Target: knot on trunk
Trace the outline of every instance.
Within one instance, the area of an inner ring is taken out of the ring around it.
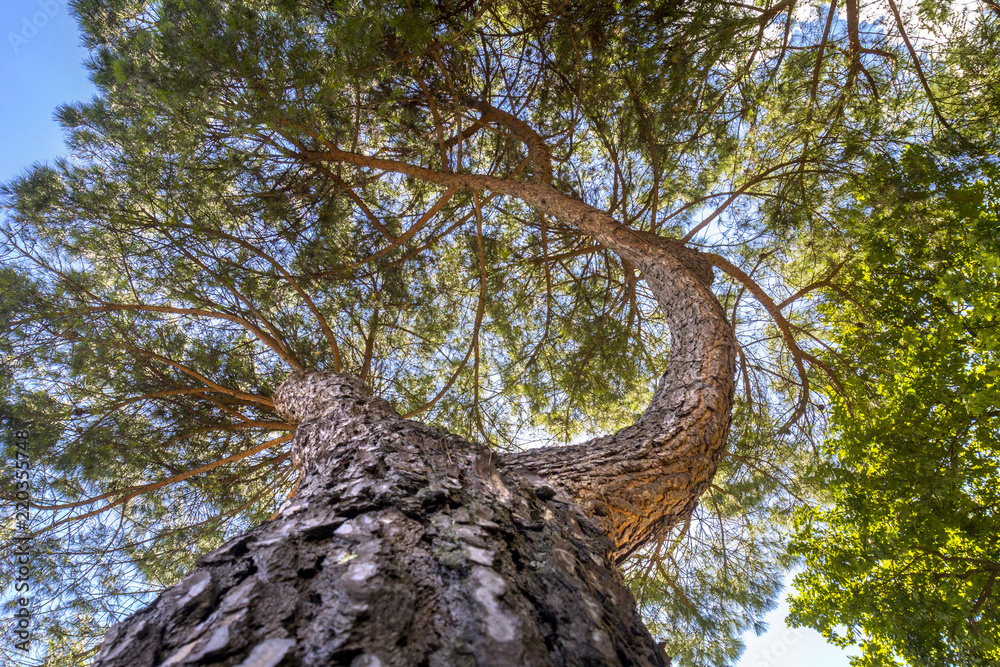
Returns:
[[[365,383],[355,376],[323,371],[293,371],[278,388],[273,397],[276,410],[285,418],[299,423],[320,418],[339,420],[350,418],[366,412],[389,416],[398,416],[388,401],[374,396]]]
[[[713,264],[699,251],[686,245],[678,239],[662,237],[649,232],[639,231],[640,235],[650,241],[652,245],[659,247],[668,251],[668,255],[678,259],[705,287],[710,287],[715,279]]]

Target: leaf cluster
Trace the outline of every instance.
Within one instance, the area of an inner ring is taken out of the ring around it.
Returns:
[[[829,503],[798,514],[795,551],[804,556],[809,569],[795,580],[799,591],[792,605],[792,619],[817,628],[839,644],[858,643],[865,649],[858,665],[989,665],[1000,659],[1000,590],[993,587],[1000,571],[1000,519],[996,479],[1000,473],[1000,411],[1000,345],[997,306],[1000,301],[1000,193],[995,162],[949,161],[926,150],[913,148],[896,163],[882,163],[858,196],[855,256],[845,275],[851,298],[833,299],[824,307],[838,354],[830,360],[839,369],[843,391],[833,395],[827,440]]]

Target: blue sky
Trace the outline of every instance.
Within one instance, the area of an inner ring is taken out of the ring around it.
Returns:
[[[74,19],[63,0],[1,0],[0,5],[0,182],[5,182],[22,173],[34,163],[45,162],[64,154],[63,134],[53,117],[58,104],[88,99],[96,93],[82,64],[86,57]],[[747,650],[738,667],[848,667],[848,658],[845,652],[827,643],[813,630],[787,628],[783,620],[787,612],[787,605],[783,600],[781,605],[766,618],[771,629],[762,637],[746,636]]]
[[[53,118],[56,107],[62,103],[91,98],[95,91],[82,64],[87,52],[79,46],[80,38],[76,24],[63,0],[3,0],[0,4],[0,181],[6,182],[36,162],[44,162],[64,153],[62,132]]]
[[[830,644],[816,631],[805,628],[790,628],[783,622],[788,613],[787,599],[783,598],[779,606],[766,617],[768,624],[768,632],[758,638],[749,632],[744,638],[747,648],[737,667],[849,667],[849,655],[858,655],[857,651],[847,652]]]

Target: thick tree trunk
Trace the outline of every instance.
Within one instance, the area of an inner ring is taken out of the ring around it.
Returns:
[[[386,401],[368,396],[363,384],[354,378],[330,373],[297,373],[284,384],[275,399],[279,408],[299,421],[294,456],[307,473],[296,497],[281,510],[278,517],[202,558],[197,570],[132,619],[110,630],[94,665],[129,667],[189,665],[233,665],[267,667],[278,665],[669,665],[646,630],[609,554],[614,550],[603,530],[563,493],[537,479],[503,469],[491,451],[428,426],[400,419]]]
[[[591,516],[596,518],[614,542],[613,556],[618,563],[645,544],[669,531],[689,514],[712,479],[725,448],[733,398],[735,367],[735,337],[719,302],[710,289],[712,270],[696,251],[683,247],[678,241],[625,229],[604,214],[589,218],[590,234],[637,266],[659,301],[671,333],[671,358],[645,413],[632,425],[616,433],[578,445],[537,449],[507,456],[504,462],[510,467],[536,473],[567,492]]]
[[[451,187],[484,187],[518,198],[574,226],[639,267],[664,310],[672,339],[671,360],[649,407],[636,423],[613,435],[572,447],[548,448],[501,457],[480,446],[421,424],[400,419],[386,401],[368,396],[360,380],[330,373],[294,373],[275,396],[276,407],[300,423],[292,448],[305,476],[296,498],[273,520],[201,559],[198,570],[131,619],[108,632],[95,666],[211,665],[270,667],[277,665],[669,665],[644,626],[615,566],[629,554],[672,528],[689,513],[712,478],[725,444],[732,402],[735,355],[734,335],[711,288],[712,269],[698,254],[675,241],[625,228],[606,214],[543,184],[514,182],[491,177],[449,174],[337,151],[335,158],[406,173]]]

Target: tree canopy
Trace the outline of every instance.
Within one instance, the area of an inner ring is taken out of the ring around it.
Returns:
[[[70,156],[5,185],[0,296],[5,409],[32,426],[36,593],[53,664],[78,664],[106,626],[185,573],[198,555],[267,518],[296,486],[287,446],[295,426],[276,415],[270,395],[291,369],[324,369],[356,374],[404,414],[507,450],[614,430],[641,412],[669,352],[662,316],[635,266],[557,220],[523,193],[541,183],[607,212],[630,228],[681,240],[706,251],[719,272],[715,286],[740,340],[737,401],[727,457],[691,520],[623,565],[652,629],[684,663],[719,665],[738,657],[741,633],[773,606],[786,567],[792,513],[798,508],[796,549],[808,565],[796,618],[832,634],[843,623],[864,643],[870,664],[987,660],[995,651],[994,543],[996,223],[994,165],[999,84],[998,6],[881,2],[460,2],[76,0],[98,97],[59,109]]]
[[[842,276],[852,295],[825,305],[835,354],[829,360],[844,379],[843,391],[834,395],[824,454],[828,461],[829,502],[800,512],[795,550],[804,556],[809,569],[798,578],[801,592],[792,607],[795,620],[818,628],[839,642],[859,641],[865,650],[864,665],[926,664],[985,665],[1000,661],[1000,608],[993,588],[1000,569],[997,525],[1000,413],[997,323],[1000,211],[996,166],[941,165],[924,151],[908,150],[898,164],[886,164],[858,199],[873,212],[860,220],[858,252]]]

